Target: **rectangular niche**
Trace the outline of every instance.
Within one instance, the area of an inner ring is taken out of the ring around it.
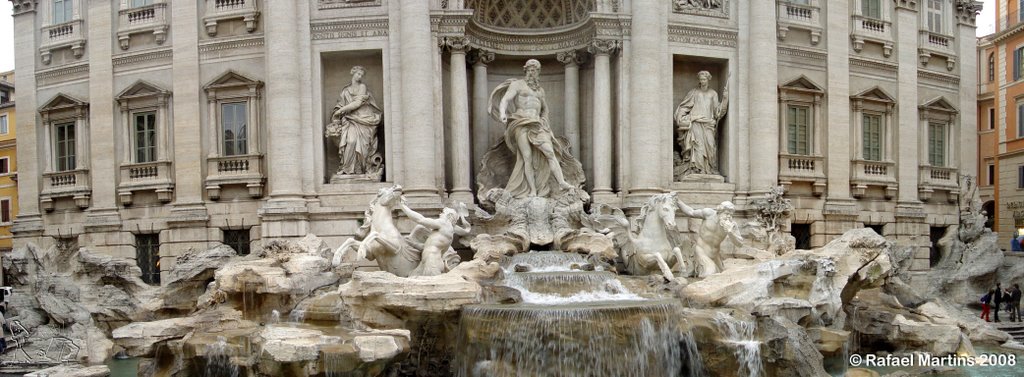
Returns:
[[[325,183],[370,183],[384,181],[387,175],[388,147],[388,132],[391,128],[385,106],[384,73],[382,51],[378,49],[368,50],[335,51],[322,53],[320,61],[322,74],[321,91],[320,137],[323,142],[324,160],[324,170],[322,175]],[[377,150],[382,160],[383,167],[378,180],[356,179],[342,182],[332,179],[338,171],[341,159],[338,152],[338,139],[334,137],[327,137],[325,132],[332,121],[332,114],[341,97],[342,90],[352,82],[352,70],[356,65],[365,68],[363,80],[376,105],[381,110],[381,120],[376,130]]]
[[[715,133],[716,143],[713,155],[717,163],[717,174],[709,174],[693,173],[687,166],[683,160],[683,149],[680,142],[681,133],[679,132],[675,116],[677,109],[691,91],[699,86],[698,72],[705,71],[710,72],[709,88],[716,92],[718,100],[722,101],[728,74],[728,60],[706,57],[674,55],[673,60],[672,84],[673,88],[672,111],[672,137],[673,180],[677,182],[692,179],[698,179],[703,181],[724,182],[729,168],[728,158],[730,130],[728,121],[731,112],[737,109],[736,97],[735,93],[729,93],[729,102],[724,115],[719,119]],[[736,77],[728,79],[735,81]]]

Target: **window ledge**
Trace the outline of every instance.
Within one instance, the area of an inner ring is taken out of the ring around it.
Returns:
[[[225,156],[211,157],[207,158],[207,169],[208,175],[205,184],[208,196],[213,200],[219,199],[222,185],[245,185],[248,189],[250,196],[254,198],[261,197],[263,192],[263,183],[265,179],[265,173],[262,167],[263,161],[263,154],[251,154],[249,155]]]

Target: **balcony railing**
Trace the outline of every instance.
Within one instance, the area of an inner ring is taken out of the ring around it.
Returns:
[[[42,27],[43,39],[40,46],[42,59],[44,64],[49,64],[51,60],[51,56],[53,51],[63,48],[70,48],[76,58],[80,58],[84,54],[85,34],[83,29],[84,25],[84,21],[79,19],[66,22]]]
[[[814,46],[819,42],[822,32],[822,27],[820,17],[820,8],[816,6],[802,4],[792,3],[786,0],[778,0],[777,4],[778,30],[778,38],[784,40],[790,28],[808,30],[811,35],[811,42]]]
[[[880,186],[884,188],[886,198],[891,198],[895,196],[897,187],[897,181],[895,173],[895,163],[890,161],[879,161],[855,160],[851,162],[851,185],[853,190],[852,194],[856,197],[862,197],[869,186]]]
[[[167,4],[163,2],[158,2],[147,6],[129,8],[120,10],[119,15],[118,37],[121,49],[128,49],[129,45],[130,35],[140,33],[152,32],[158,45],[166,41],[167,30],[169,25],[167,15]]]
[[[206,187],[209,198],[216,200],[220,197],[221,185],[245,185],[248,189],[251,197],[262,197],[262,189],[265,176],[262,166],[262,155],[242,155],[240,156],[232,156],[212,157],[207,159],[207,165],[208,175],[206,181]]]
[[[823,193],[826,186],[826,176],[824,172],[824,157],[820,156],[804,155],[780,154],[779,159],[779,180],[785,187],[794,182],[808,182],[812,184],[812,188],[815,195],[819,195]]]
[[[892,25],[890,21],[870,18],[855,14],[852,18],[852,31],[853,47],[855,51],[859,52],[863,49],[863,44],[868,41],[881,44],[883,48],[883,55],[887,57],[891,55],[893,47],[894,40],[893,36]]]
[[[91,192],[89,170],[84,169],[56,172],[50,172],[42,174],[43,188],[40,194],[41,207],[46,211],[50,211],[54,208],[53,204],[55,199],[66,197],[72,197],[80,208],[85,208],[89,206],[89,198]]]
[[[958,169],[953,167],[942,167],[926,165],[921,165],[919,173],[919,196],[922,201],[926,201],[930,200],[932,194],[936,191],[945,191],[950,192],[946,199],[951,202],[955,202],[956,198],[955,194],[959,192],[959,178]]]
[[[173,175],[172,164],[169,160],[152,162],[121,165],[119,170],[120,174],[120,182],[118,186],[118,195],[122,204],[129,205],[133,202],[132,196],[134,192],[152,190],[156,192],[159,200],[166,203],[172,200],[173,186]]]
[[[217,26],[219,22],[235,19],[241,19],[245,24],[247,32],[255,32],[259,12],[255,0],[206,0],[207,7],[203,18],[206,31],[209,36],[215,36],[217,33]]]

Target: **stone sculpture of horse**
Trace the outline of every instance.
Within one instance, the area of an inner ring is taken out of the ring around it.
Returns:
[[[624,261],[627,272],[634,275],[647,275],[660,272],[668,281],[674,281],[676,278],[672,270],[673,266],[685,271],[687,263],[681,251],[682,241],[676,228],[675,218],[678,207],[676,203],[676,192],[652,196],[641,209],[641,213],[636,220],[636,226],[632,226],[619,209],[612,216],[605,216],[600,222],[609,228],[620,251],[620,256]]]

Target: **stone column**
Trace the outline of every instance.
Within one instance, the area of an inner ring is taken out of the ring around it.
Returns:
[[[200,94],[203,83],[199,81],[198,43],[199,35],[194,20],[198,18],[196,6],[185,2],[174,2],[169,5],[173,15],[171,40],[173,48],[172,72],[175,79],[172,83],[173,125],[171,131],[174,135],[173,157],[174,161],[175,199],[176,209],[205,213],[202,207],[203,176],[203,166],[205,162],[201,151],[203,130],[202,125]],[[207,126],[207,133],[213,141],[208,146],[212,151],[217,151],[217,123],[212,112]]]
[[[439,199],[436,166],[436,136],[435,111],[439,111],[434,93],[434,60],[436,44],[432,37],[428,5],[428,1],[404,1],[399,3],[400,9],[399,41],[400,49],[401,105],[405,149],[403,165],[405,172],[404,192],[411,197],[435,197]]]
[[[490,123],[490,116],[487,107],[488,103],[489,91],[487,79],[487,65],[495,59],[495,53],[483,50],[476,50],[472,56],[473,64],[473,118],[473,160],[476,165],[473,172],[480,163],[484,154],[490,146],[491,142],[489,129]]]
[[[593,150],[594,198],[595,202],[608,201],[615,198],[611,188],[612,175],[612,140],[610,54],[618,48],[619,42],[614,40],[594,40],[587,49],[594,55],[593,120]]]
[[[301,84],[298,70],[299,62],[299,42],[297,29],[294,22],[298,18],[297,2],[288,2],[271,1],[265,3],[266,13],[274,17],[264,17],[266,31],[265,35],[267,51],[271,51],[278,57],[267,62],[266,90],[268,103],[273,107],[273,111],[267,111],[268,135],[268,182],[272,202],[295,202],[285,206],[290,207],[305,206],[301,198],[302,178],[301,153],[297,153],[302,144],[301,134],[299,128],[302,123],[302,116],[300,110],[300,92]]]
[[[742,127],[746,127],[749,137],[749,154],[750,194],[761,193],[778,184],[779,126],[773,126],[779,123],[778,108],[778,84],[777,50],[777,39],[757,37],[774,35],[776,31],[776,3],[768,1],[750,1],[750,28],[749,51],[752,57],[748,86],[749,120]],[[758,57],[773,57],[764,60]]]
[[[90,170],[92,196],[87,218],[97,219],[102,218],[99,222],[120,224],[116,203],[116,186],[119,160],[115,152],[115,106],[113,97],[117,92],[113,86],[112,44],[110,31],[112,22],[117,22],[112,16],[112,2],[88,2],[87,17],[89,24],[87,37],[89,41],[89,99],[88,132],[79,135],[79,154],[85,153],[77,165],[79,169],[86,168]],[[82,127],[78,127],[78,131],[85,131]]]
[[[667,148],[671,145],[671,105],[662,93],[669,83],[662,74],[670,72],[665,66],[670,64],[667,33],[667,16],[670,12],[669,3],[657,0],[633,0],[631,8],[632,15],[631,46],[629,53],[629,106],[630,110],[629,125],[629,177],[628,194],[637,198],[630,203],[640,204],[646,197],[663,191],[662,183],[668,183],[664,178],[671,175],[670,169],[663,165],[666,161],[671,161]]]
[[[472,155],[471,150],[471,140],[469,118],[468,80],[466,65],[466,54],[468,46],[468,40],[463,37],[447,37],[443,40],[450,53],[450,87],[451,91],[450,96],[451,132],[451,153],[452,187],[451,198],[466,203],[473,203],[473,196],[471,188]]]
[[[573,156],[580,159],[580,140],[579,117],[579,72],[580,56],[574,49],[569,51],[559,52],[556,56],[557,60],[564,64],[564,94],[565,98],[564,105],[564,136],[569,140]]]

